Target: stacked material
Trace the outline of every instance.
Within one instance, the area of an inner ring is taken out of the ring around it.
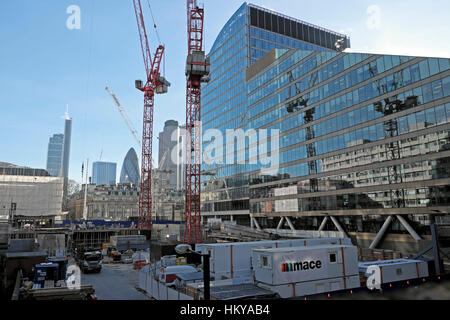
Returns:
[[[50,288],[36,289],[26,290],[23,295],[24,300],[89,300],[95,292],[94,288],[90,285],[86,285],[79,288],[80,289],[75,289],[66,287],[54,288]]]
[[[3,223],[1,224],[0,225],[0,250],[4,250],[7,249],[8,245],[9,231],[9,226],[7,223]]]
[[[149,245],[146,245],[146,237],[143,235],[130,235],[126,236],[111,236],[111,242],[112,246],[116,247],[117,250],[122,251],[128,250],[131,249],[144,249]]]
[[[387,260],[400,259],[403,257],[402,256],[401,252],[390,250],[381,249],[377,249],[359,248],[358,251],[359,260],[362,261],[378,261]]]

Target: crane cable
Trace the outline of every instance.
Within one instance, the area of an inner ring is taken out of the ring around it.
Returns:
[[[152,19],[153,23],[153,24],[158,41],[160,45],[162,44],[159,34],[156,22],[155,21],[155,20],[151,6],[150,1],[151,0],[147,0],[148,4]]]

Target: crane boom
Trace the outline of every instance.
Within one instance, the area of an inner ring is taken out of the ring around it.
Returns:
[[[142,145],[140,139],[139,139],[137,130],[133,127],[119,101],[115,94],[107,87],[105,89],[109,94],[113,100],[119,112],[126,124],[133,136],[135,140],[139,146],[140,148]]]

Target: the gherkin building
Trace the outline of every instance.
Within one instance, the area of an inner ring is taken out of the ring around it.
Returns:
[[[131,148],[128,152],[124,160],[121,172],[120,179],[120,183],[122,184],[127,183],[131,183],[137,185],[140,183],[140,177],[138,159],[137,154],[134,148]]]

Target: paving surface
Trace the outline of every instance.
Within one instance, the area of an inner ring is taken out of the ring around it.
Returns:
[[[132,264],[104,264],[101,273],[90,273],[81,275],[81,281],[82,285],[87,285],[89,284],[93,286],[98,300],[149,300],[143,293],[139,292],[136,288],[138,281],[138,272],[132,268]]]
[[[438,283],[434,282],[418,285],[412,285],[407,288],[399,288],[392,290],[381,292],[377,291],[377,292],[370,293],[362,291],[352,295],[346,294],[338,294],[331,297],[332,300],[450,300],[450,280],[446,280]],[[313,298],[315,300],[324,300],[328,298],[324,295]]]

